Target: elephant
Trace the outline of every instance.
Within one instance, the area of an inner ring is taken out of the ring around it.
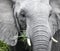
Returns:
[[[53,38],[54,35],[57,30],[58,32],[58,30],[60,26],[59,23],[60,25],[59,21],[60,23],[59,19],[60,21],[59,14],[59,9],[56,9],[58,5],[57,5],[55,1],[57,0],[43,0],[45,1],[41,0],[36,1],[38,0],[16,0],[15,3],[17,3],[13,6],[14,8],[14,15],[17,15],[18,20],[21,21],[23,19],[24,20],[25,18],[26,28],[26,36],[29,38],[26,40],[29,40],[29,45],[32,46],[32,50],[35,51],[51,51],[52,44],[52,40],[53,41],[57,43],[58,41],[54,39]],[[56,8],[55,6],[56,4]]]
[[[26,27],[25,30],[26,28],[26,37],[27,35],[28,39],[26,39],[30,41],[31,39],[31,44],[30,45],[32,46],[32,50],[35,51],[51,51],[52,40],[51,39],[56,31],[58,30],[58,25],[56,20],[55,13],[57,13],[53,6],[55,5],[49,3],[53,3],[49,1],[51,0],[9,0],[11,1],[7,0],[0,0],[0,6],[3,6],[1,7],[0,8],[0,16],[1,14],[0,21],[0,29],[1,27],[0,32],[0,39],[3,40],[8,44],[12,46],[15,46],[17,42],[18,37],[18,33],[19,33],[21,29],[25,29],[23,28]],[[22,26],[22,23],[25,24],[26,22],[26,25],[27,26]],[[58,15],[58,17],[57,20],[59,17]],[[22,28],[19,27],[21,26]],[[23,23],[24,21],[25,23]]]
[[[50,38],[52,37],[52,33],[51,28],[49,24],[49,15],[51,10],[51,6],[49,4],[49,0],[43,0],[45,1],[41,0],[16,0],[17,2],[16,1],[14,7],[13,5],[14,11],[14,15],[17,15],[18,20],[20,21],[21,19],[19,18],[23,18],[24,19],[25,17],[26,21],[26,27],[27,25],[26,30],[26,36],[31,40],[32,48],[33,51],[48,51],[51,49],[49,48],[50,42]]]

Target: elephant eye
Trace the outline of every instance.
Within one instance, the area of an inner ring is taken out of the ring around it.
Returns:
[[[23,9],[22,11],[21,9],[20,16],[25,17],[26,17],[26,13]]]

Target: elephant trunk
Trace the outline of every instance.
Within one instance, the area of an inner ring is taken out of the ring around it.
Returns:
[[[50,31],[49,22],[48,24],[48,19],[44,18],[46,19],[39,19],[39,21],[34,21],[34,24],[33,22],[34,26],[32,28],[32,33],[33,31],[32,37],[33,49],[33,51],[50,51],[48,50],[49,46],[49,42],[51,34],[50,35],[51,32]]]

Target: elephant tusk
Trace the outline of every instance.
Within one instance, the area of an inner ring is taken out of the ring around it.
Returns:
[[[30,47],[31,45],[31,43],[29,38],[27,38],[27,42]]]
[[[52,37],[53,38],[51,38],[53,42],[58,43],[58,39],[57,41],[56,39]]]

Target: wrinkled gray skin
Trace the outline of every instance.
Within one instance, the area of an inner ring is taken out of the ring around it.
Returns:
[[[59,10],[59,9],[56,10],[55,8],[56,8],[55,5],[59,6],[57,4],[53,4],[52,1],[50,1],[51,4],[49,5],[49,0],[31,0],[31,1],[30,0],[17,0],[16,4],[15,4],[15,12],[14,12],[14,15],[17,12],[19,18],[22,18],[23,17],[23,18],[26,18],[27,29],[26,29],[26,33],[28,37],[31,39],[32,45],[33,46],[33,51],[51,51],[52,40],[49,39],[54,35],[55,32],[59,29],[60,25],[59,25],[59,21],[60,19],[59,19],[59,16],[56,17],[56,15],[58,15],[59,12],[56,11]],[[49,17],[49,14],[51,13],[51,16]],[[26,15],[21,17],[21,15]],[[23,12],[23,14],[21,14]],[[49,12],[52,11],[52,12]],[[55,14],[57,14],[55,15]],[[55,0],[54,0],[55,1]],[[18,2],[19,1],[19,2]],[[19,9],[18,9],[19,8]]]
[[[19,19],[20,20],[21,20],[23,16],[24,19],[26,19],[27,28],[26,29],[26,33],[27,35],[31,40],[33,48],[33,51],[51,51],[51,43],[50,39],[54,34],[55,30],[56,32],[57,25],[57,23],[55,28],[52,28],[55,26],[52,26],[55,24],[56,20],[55,16],[53,16],[49,17],[50,12],[51,10],[51,6],[49,4],[49,0],[11,0],[16,3],[14,4],[13,9],[14,7],[14,14],[15,16],[17,12],[17,16]],[[11,7],[10,1],[6,0],[0,0],[1,3],[0,4],[1,7],[0,8],[1,9],[0,12],[1,17],[0,18],[1,19],[0,22],[0,39],[4,40],[4,41],[13,46],[16,45],[17,39],[11,40],[13,38],[11,37],[18,36],[16,26],[15,28],[14,20],[12,15],[13,15]],[[2,9],[5,7],[7,9]],[[3,12],[5,14],[2,15]],[[53,13],[52,15],[54,15]],[[4,1],[6,2],[3,2]],[[53,21],[53,24],[52,23]]]
[[[24,18],[26,18],[26,22],[27,26],[26,31],[27,36],[31,39],[32,44],[33,48],[33,51],[50,51],[51,50],[50,47],[51,43],[50,45],[50,39],[52,35],[51,26],[50,28],[49,21],[49,16],[51,9],[50,5],[49,4],[49,0],[43,0],[45,1],[41,0],[22,0],[24,1],[20,0],[18,3],[17,1],[15,7],[16,5],[14,15],[17,11],[18,16],[20,16],[20,19],[22,14],[21,15],[22,11],[24,16],[25,14]],[[18,8],[19,8],[19,9],[18,10]]]
[[[13,15],[13,11],[11,7],[11,2],[8,0],[0,0],[0,40],[2,40],[8,44],[12,46],[15,46],[17,42],[17,39],[11,39],[15,36],[19,36],[18,35],[17,33],[18,33],[16,28],[15,25]]]
[[[31,40],[33,48],[33,51],[51,51],[52,40],[50,40],[51,38],[58,29],[59,27],[57,23],[57,22],[60,23],[57,21],[59,18],[58,16],[56,19],[55,13],[57,13],[55,8],[53,7],[55,7],[54,4],[49,5],[51,4],[49,4],[49,0],[15,0],[17,1],[13,0],[16,2],[14,6],[15,7],[14,12],[14,16],[17,12],[17,15],[20,21],[22,19],[20,18],[26,19],[27,28],[26,29],[26,33],[27,35]],[[49,18],[49,14],[51,13],[51,15]],[[51,0],[50,3],[52,2]],[[50,12],[51,11],[53,12]],[[24,16],[23,17],[23,15],[24,15]]]
[[[56,31],[60,29],[60,0],[50,0],[50,4],[52,8],[52,12],[51,12],[51,15],[49,19],[50,20],[50,23],[52,26],[51,26],[53,31],[52,31],[53,35],[55,34]],[[52,44],[52,50],[51,51],[59,51],[59,50],[57,50],[58,48],[60,49],[58,46],[58,45],[57,45],[58,43],[54,43],[54,44]],[[57,38],[57,36],[54,37]],[[58,40],[59,43],[59,40]],[[57,34],[59,34],[57,33]],[[59,31],[60,32],[60,31]],[[59,36],[59,35],[58,35]],[[58,38],[59,39],[59,38]],[[54,46],[55,45],[55,46]],[[57,47],[57,48],[56,48]]]
[[[50,4],[52,8],[52,12],[53,18],[54,20],[58,20],[56,21],[52,22],[56,25],[58,23],[58,29],[60,29],[60,0],[50,0]],[[52,17],[51,18],[52,20]],[[54,22],[55,22],[56,23],[54,23]],[[57,26],[56,26],[56,27],[57,27]]]
[[[17,38],[18,38],[18,30],[15,23],[17,23],[18,24],[18,22],[15,22],[14,18],[16,18],[14,16],[16,16],[16,14],[13,14],[13,9],[14,7],[13,6],[15,2],[17,2],[18,0],[0,0],[0,40],[4,41],[5,43],[7,43],[8,45],[15,46],[17,42]],[[23,22],[26,21],[23,19],[22,21],[20,20],[20,22],[19,23],[22,25],[21,22]],[[25,26],[21,26],[23,29]],[[14,12],[16,13],[14,9]],[[25,24],[24,22],[23,24]],[[20,28],[19,31],[20,31]],[[13,4],[13,5],[12,4]],[[16,9],[16,8],[15,9]],[[20,19],[21,19],[21,18]],[[24,20],[24,21],[23,20]],[[17,25],[18,26],[18,25]],[[19,28],[19,27],[18,28]]]

